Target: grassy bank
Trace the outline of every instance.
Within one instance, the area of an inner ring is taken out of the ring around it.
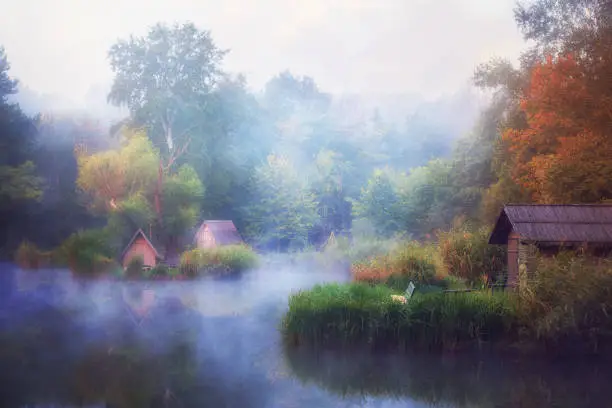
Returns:
[[[486,342],[495,342],[507,337],[512,330],[515,322],[515,306],[511,298],[505,294],[473,293],[448,295],[440,293],[416,294],[409,302],[403,303],[392,296],[398,293],[383,285],[370,285],[363,283],[319,285],[310,290],[297,293],[290,298],[289,309],[282,322],[282,329],[286,339],[291,343],[303,343],[323,345],[369,345],[375,347],[405,348],[409,346],[431,348],[458,348]]]
[[[495,347],[494,348],[519,348],[523,351],[542,350],[554,353],[609,354],[612,343],[612,264],[608,261],[597,261],[588,257],[563,254],[556,258],[541,258],[536,261],[536,269],[531,275],[521,275],[519,289],[513,292],[500,292],[482,291],[451,293],[417,293],[405,304],[392,296],[400,294],[387,284],[356,283],[320,286],[292,295],[289,301],[289,309],[282,323],[283,334],[289,343],[360,345],[379,347],[446,349]]]
[[[103,275],[131,279],[152,279],[156,280],[165,279],[190,279],[209,274],[226,274],[239,273],[257,266],[258,262],[258,256],[252,249],[244,245],[236,245],[207,249],[197,249],[186,251],[181,255],[180,264],[176,267],[169,267],[162,264],[148,270],[144,268],[142,257],[134,257],[125,270],[116,260],[120,249],[111,245],[111,240],[106,229],[80,231],[73,234],[58,247],[51,250],[43,250],[28,242],[23,242],[15,254],[15,261],[23,270],[33,270],[45,268],[67,268],[77,275],[93,277]]]

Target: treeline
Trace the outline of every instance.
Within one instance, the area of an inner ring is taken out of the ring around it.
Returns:
[[[77,229],[101,225],[114,226],[117,238],[140,226],[162,238],[169,246],[179,241],[199,219],[232,219],[250,242],[266,249],[284,250],[322,243],[331,232],[428,239],[435,231],[462,222],[489,225],[505,202],[598,202],[610,197],[610,152],[606,138],[611,122],[611,40],[607,5],[600,0],[551,2],[540,0],[516,6],[516,22],[533,46],[524,52],[519,68],[499,58],[477,68],[474,83],[496,95],[471,132],[456,142],[454,132],[413,116],[402,127],[386,122],[376,112],[367,118],[347,120],[345,112],[311,79],[284,72],[270,80],[260,94],[249,92],[245,79],[223,71],[222,63],[227,51],[217,48],[209,32],[197,29],[193,24],[155,25],[146,36],[118,41],[108,52],[114,76],[109,102],[128,108],[130,116],[107,132],[92,123],[66,118],[28,118],[6,99],[15,89],[4,53],[0,70],[2,152],[1,156],[3,248],[14,248],[23,237],[51,247]]]
[[[360,213],[372,219],[387,233],[405,231],[427,233],[430,228],[446,228],[454,221],[469,220],[477,224],[491,225],[503,204],[510,202],[533,203],[598,203],[612,198],[612,152],[608,138],[612,127],[612,3],[601,0],[578,1],[574,0],[551,1],[550,0],[521,1],[515,9],[515,19],[526,40],[534,44],[522,54],[518,68],[505,59],[496,58],[478,67],[475,74],[475,84],[495,92],[493,102],[483,113],[472,133],[457,144],[452,158],[447,160],[433,160],[423,167],[411,170],[408,175],[397,175],[392,169],[379,172],[368,182],[359,207]]]
[[[249,91],[245,79],[223,71],[222,64],[226,51],[217,48],[210,34],[189,23],[171,26],[158,24],[144,37],[118,41],[108,53],[115,76],[108,101],[129,110],[129,117],[109,129],[94,120],[75,116],[41,115],[28,119],[18,105],[9,103],[9,97],[17,91],[17,82],[9,76],[8,56],[2,53],[3,107],[8,113],[1,125],[2,132],[16,139],[3,138],[5,157],[2,162],[10,172],[12,192],[3,194],[3,247],[5,256],[12,252],[23,238],[45,248],[57,247],[71,232],[105,225],[120,242],[139,226],[170,245],[177,245],[199,219],[232,219],[250,242],[268,249],[283,250],[321,243],[333,232],[350,233],[354,216],[353,208],[374,169],[388,164],[403,170],[425,163],[427,158],[447,154],[452,140],[458,136],[443,119],[435,122],[423,115],[409,115],[402,126],[384,120],[376,110],[369,117],[347,116],[346,100],[338,101],[320,89],[312,79],[284,72],[271,79],[260,94]],[[17,125],[14,118],[21,118],[22,124]]]

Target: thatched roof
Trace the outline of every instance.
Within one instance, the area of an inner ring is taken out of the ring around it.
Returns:
[[[206,220],[201,224],[200,228],[207,226],[212,233],[214,237],[217,244],[224,245],[231,245],[244,243],[232,220]]]
[[[581,243],[612,243],[612,205],[606,204],[569,204],[547,205],[537,204],[525,205],[509,204],[504,207],[499,216],[489,240],[489,244],[507,244],[508,235],[512,229],[517,232],[523,240],[545,243],[559,244],[564,243],[572,244]]]

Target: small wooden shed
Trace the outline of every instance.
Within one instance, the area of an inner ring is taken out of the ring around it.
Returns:
[[[606,256],[612,251],[612,205],[608,204],[507,204],[502,210],[498,218],[489,240],[489,244],[498,245],[507,245],[508,286],[513,286],[517,285],[519,268],[521,264],[527,265],[529,255],[528,248],[531,244],[536,247],[542,255],[554,255],[562,249],[576,249],[583,246],[592,256]]]
[[[196,231],[194,239],[197,248],[213,248],[218,246],[243,244],[244,242],[234,224],[231,220],[207,220],[202,223]]]
[[[147,236],[142,229],[138,229],[126,246],[121,256],[121,263],[125,269],[131,260],[136,256],[141,256],[144,262],[144,267],[155,267],[163,258],[163,257],[156,247]]]

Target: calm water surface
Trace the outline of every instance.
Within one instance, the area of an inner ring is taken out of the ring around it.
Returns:
[[[0,399],[2,407],[111,407],[120,408],[159,407],[386,407],[612,407],[612,370],[594,362],[530,361],[463,355],[459,357],[426,354],[404,355],[283,349],[277,329],[289,293],[321,282],[347,280],[346,274],[324,272],[271,262],[266,267],[234,280],[203,280],[199,282],[153,283],[144,287],[156,296],[144,318],[133,312],[124,300],[138,302],[144,285],[76,281],[65,271],[24,272],[9,264],[0,264]]]

